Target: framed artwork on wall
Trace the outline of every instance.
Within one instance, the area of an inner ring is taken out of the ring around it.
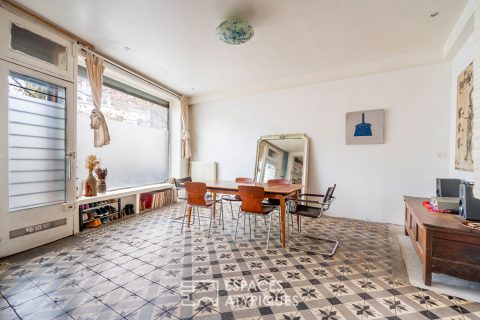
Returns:
[[[363,144],[384,144],[384,109],[377,109],[375,110],[370,110],[354,112],[348,112],[346,115],[346,145]]]
[[[473,101],[472,97],[473,89],[473,61],[457,76],[457,95],[456,118],[456,128],[455,151],[455,169],[465,171],[473,171],[472,145],[473,133]]]

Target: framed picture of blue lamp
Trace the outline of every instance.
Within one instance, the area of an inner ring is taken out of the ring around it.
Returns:
[[[348,112],[346,115],[346,145],[365,144],[384,144],[384,109],[377,109],[375,110],[371,110],[352,112]]]

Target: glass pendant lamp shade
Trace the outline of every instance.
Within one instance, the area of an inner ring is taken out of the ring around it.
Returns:
[[[220,40],[226,43],[235,45],[244,43],[248,41],[253,37],[254,33],[253,27],[249,24],[243,21],[231,19],[223,21],[216,29],[216,33]]]

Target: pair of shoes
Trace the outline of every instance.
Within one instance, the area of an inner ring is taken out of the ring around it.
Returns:
[[[134,206],[133,204],[127,204],[126,206],[125,204],[124,211],[126,215],[130,215],[135,213]]]
[[[90,228],[94,228],[100,226],[102,224],[100,219],[97,218],[87,223],[85,226],[86,227]]]
[[[116,212],[116,209],[112,206],[107,206],[103,208],[108,211],[109,214],[112,214]]]

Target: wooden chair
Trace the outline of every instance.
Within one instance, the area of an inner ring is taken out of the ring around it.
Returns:
[[[285,179],[272,179],[267,181],[267,184],[271,186],[280,185],[289,185],[290,183],[290,181]],[[280,200],[278,199],[267,199],[267,203],[271,205],[279,206],[280,204]],[[287,202],[287,199],[286,200]]]
[[[210,221],[209,226],[209,237],[211,233],[211,229],[212,221],[214,218],[214,204],[220,201],[210,199],[206,199],[207,188],[205,183],[197,182],[190,182],[188,181],[184,183],[187,195],[187,200],[185,208],[184,213],[182,224],[182,233],[184,227],[186,216],[187,218],[187,209],[192,207],[192,217],[194,214],[194,210],[197,209],[197,214],[200,208],[209,208],[211,212],[209,217]],[[224,229],[223,213],[223,209],[221,207],[220,213],[220,217],[223,229]],[[198,217],[200,221],[200,214]]]
[[[266,205],[262,203],[265,197],[265,192],[263,187],[254,186],[250,186],[240,185],[238,188],[239,195],[241,199],[242,203],[240,209],[238,213],[234,240],[236,241],[239,220],[242,213],[244,215],[249,214],[250,236],[251,240],[251,231],[250,214],[265,216],[270,215],[270,221],[268,226],[267,241],[267,247],[268,249],[270,233],[272,221],[272,215],[270,214],[274,209],[275,207],[271,205]]]
[[[221,205],[223,208],[223,201],[228,201],[226,202],[230,203],[231,211],[232,215],[232,219],[234,219],[233,207],[232,202],[240,202],[241,200],[240,196],[236,195],[225,195],[221,197]],[[235,181],[237,183],[251,184],[254,183],[254,179],[250,178],[243,178],[239,177],[241,178],[236,178]]]
[[[325,195],[317,194],[305,193],[307,194],[301,194],[297,202],[299,202],[294,209],[291,214],[297,216],[297,226],[299,234],[301,235],[301,217],[305,217],[318,219],[322,217],[323,215],[330,207],[335,198],[333,195],[337,184],[332,185],[334,186],[328,188]],[[333,256],[337,249],[339,242],[336,240],[322,237],[304,236],[307,238],[333,243],[334,245],[333,249],[329,252],[325,253],[318,253],[325,256]],[[322,201],[316,200],[307,200],[306,197],[311,198],[322,198]],[[310,204],[315,204],[315,206],[309,205]]]
[[[271,180],[267,180],[267,184],[272,185],[289,185],[290,183],[290,181],[286,179],[269,179]]]
[[[177,195],[177,199],[180,200],[187,200],[187,198],[185,197],[179,197],[179,191],[185,189],[185,187],[184,183],[186,182],[190,182],[193,180],[192,179],[189,175],[188,177],[182,178],[176,179],[178,178],[174,178],[175,187]],[[192,214],[192,224],[196,223],[195,222],[195,216],[193,212]],[[183,217],[179,217],[172,220],[175,222],[180,223],[178,220],[182,218]],[[197,209],[198,220],[199,226],[200,224],[200,219],[198,210]],[[185,206],[187,205],[186,203]]]
[[[281,229],[280,205],[280,200],[278,199],[267,199],[264,203],[269,205],[273,205],[278,209],[279,215],[279,225]],[[268,186],[269,185],[289,185],[291,181],[284,179],[272,179],[267,181]],[[286,210],[286,212],[287,218],[290,211],[290,203],[295,199],[292,197],[287,197],[285,200]]]

